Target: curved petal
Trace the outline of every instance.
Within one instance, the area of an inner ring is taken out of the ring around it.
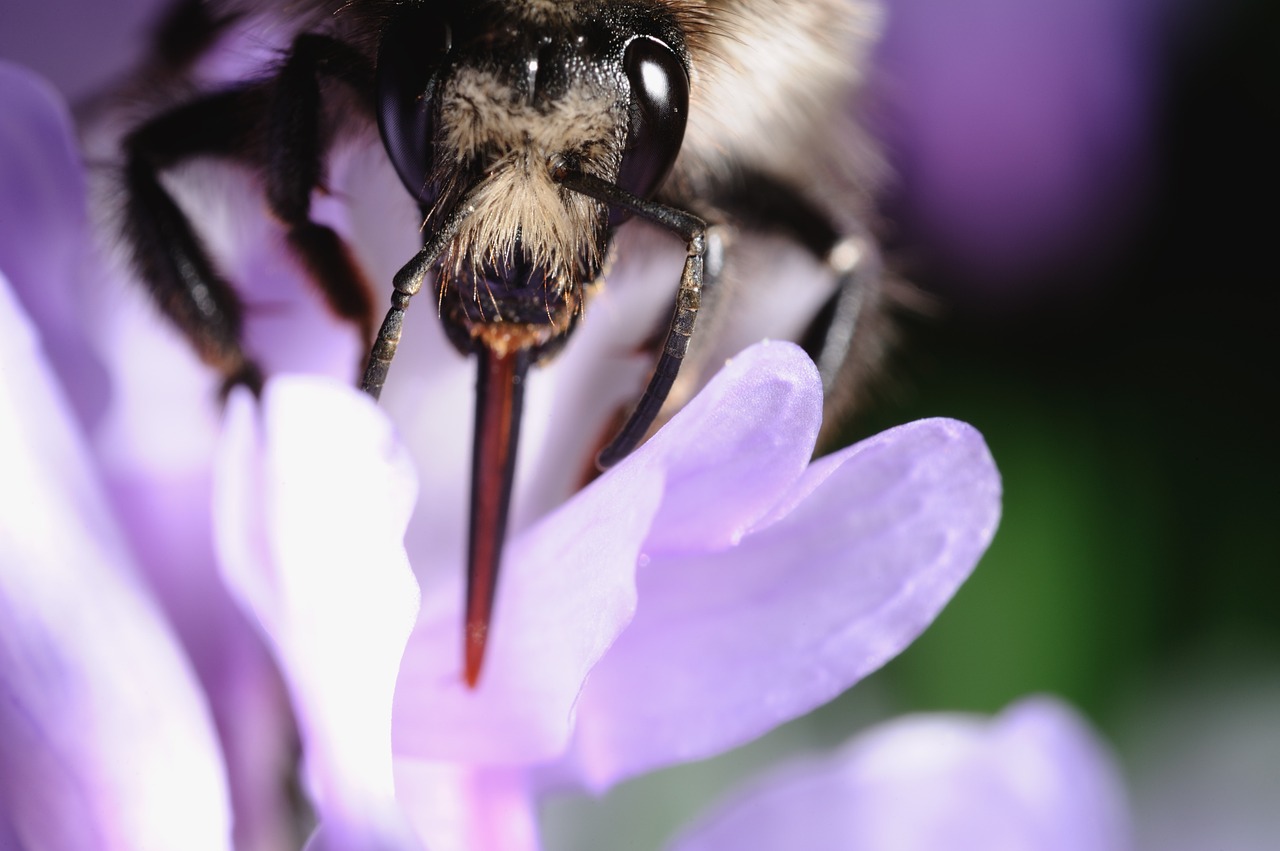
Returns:
[[[641,544],[657,508],[662,479],[655,471],[630,465],[598,480],[550,517],[510,543],[496,601],[485,669],[476,690],[467,689],[461,677],[461,583],[431,591],[422,619],[408,645],[396,700],[396,753],[427,760],[453,760],[511,765],[538,762],[560,754],[568,743],[573,717],[573,706],[587,673],[631,619],[635,603],[634,572]]]
[[[674,851],[796,849],[807,851],[1070,851],[1123,851],[1131,846],[1122,788],[1111,758],[1081,719],[1069,708],[1045,697],[1020,702],[992,720],[946,715],[909,717],[890,722],[859,736],[834,755],[789,766],[765,778],[720,807],[670,846]]]
[[[287,842],[295,830],[289,810],[291,791],[279,781],[295,762],[297,734],[284,685],[273,657],[248,614],[241,609],[221,579],[214,551],[211,470],[140,469],[118,465],[104,473],[109,497],[141,571],[181,643],[207,697],[221,741],[231,788],[237,848],[271,848]]]
[[[0,128],[0,212],[6,225],[0,233],[0,264],[30,314],[38,320],[72,307],[64,286],[84,256],[87,234],[85,184],[79,155],[75,148],[71,117],[65,104],[46,81],[21,67],[0,61],[0,100],[7,119]]]
[[[91,461],[51,372],[44,365],[35,336],[0,275],[0,487],[0,740],[0,823],[26,847],[78,849],[229,849],[231,832],[228,794],[213,727],[196,682],[162,616],[142,589],[93,473]]]
[[[599,789],[642,771],[714,754],[749,740],[828,701],[902,650],[929,624],[974,567],[995,532],[1000,506],[999,477],[980,434],[957,421],[929,420],[894,429],[814,464],[736,546],[718,552],[657,555],[639,572],[637,617],[591,676],[579,701],[576,739],[569,762],[587,786]]]
[[[78,324],[84,306],[77,302],[77,290],[88,245],[85,181],[68,108],[50,84],[26,69],[0,61],[0,132],[0,238],[0,265],[25,310],[41,331],[41,341],[82,422],[88,424],[101,415],[106,403],[105,372],[87,347]]]
[[[585,677],[633,615],[635,566],[652,549],[726,547],[760,519],[802,471],[816,435],[822,399],[814,366],[795,345],[776,343],[751,348],[736,360],[669,424],[624,462],[511,545],[500,589],[487,671],[474,694],[463,686],[457,670],[461,656],[457,591],[436,599],[410,643],[397,698],[396,750],[401,754],[429,760],[465,760],[508,765],[550,760],[565,751],[574,721],[574,707]]]
[[[424,843],[433,851],[537,851],[539,844],[536,808],[527,773],[521,769],[479,767],[459,764],[398,759],[396,763],[397,792],[407,814]]]
[[[644,463],[661,465],[668,477],[660,512],[645,543],[645,554],[656,560],[664,555],[714,551],[735,545],[775,505],[781,493],[806,469],[816,440],[822,412],[821,383],[815,366],[799,347],[787,342],[767,341],[751,347],[729,361],[700,394],[639,454]]]
[[[260,407],[242,390],[230,400],[226,429],[216,462],[215,519],[224,579],[245,608],[254,613],[278,656],[300,722],[309,783],[325,828],[313,847],[355,847],[375,839],[385,848],[416,846],[395,802],[391,744],[392,700],[403,649],[417,614],[418,590],[401,542],[416,492],[414,473],[386,418],[365,395],[319,378],[283,378],[269,381]]]

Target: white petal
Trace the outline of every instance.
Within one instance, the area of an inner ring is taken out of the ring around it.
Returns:
[[[376,836],[382,843],[410,845],[395,802],[391,749],[392,700],[402,653],[418,611],[418,590],[401,542],[416,490],[413,473],[384,416],[367,397],[337,383],[315,378],[281,378],[269,382],[260,408],[244,391],[230,399],[227,427],[216,464],[215,507],[219,545],[226,582],[258,620],[274,648],[291,693],[302,732],[309,781],[331,845],[338,848],[352,836]]]

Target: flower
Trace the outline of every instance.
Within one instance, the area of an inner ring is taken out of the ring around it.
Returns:
[[[0,275],[0,504],[0,786],[0,847],[112,849],[228,848],[231,804],[213,723],[192,670],[137,573],[67,405],[39,349],[38,337],[17,308],[7,280]]]
[[[906,716],[865,731],[834,753],[789,765],[760,778],[685,831],[669,846],[672,851],[779,849],[893,851],[1122,851],[1132,846],[1122,785],[1112,758],[1075,712],[1054,699],[1040,697],[1023,700],[991,719],[945,714]]]
[[[0,270],[25,260],[4,302],[6,414],[5,448],[26,473],[3,481],[5,534],[22,544],[0,550],[0,606],[32,616],[7,618],[1,681],[16,710],[0,730],[5,796],[0,828],[36,846],[88,813],[69,847],[188,847],[172,838],[184,821],[214,848],[228,845],[232,811],[238,847],[286,847],[289,817],[278,772],[297,722],[304,786],[321,822],[312,847],[536,848],[535,801],[551,788],[603,789],[637,773],[729,749],[832,698],[906,646],[950,598],[990,541],[999,515],[999,479],[979,434],[964,424],[936,419],[904,426],[810,464],[822,406],[814,366],[790,343],[765,343],[740,354],[664,429],[619,466],[517,534],[511,542],[485,677],[474,693],[461,685],[458,618],[460,561],[411,526],[421,516],[456,517],[464,477],[445,480],[431,465],[452,455],[444,441],[424,460],[410,456],[400,436],[421,419],[388,420],[385,411],[332,377],[276,374],[259,400],[233,394],[223,415],[208,401],[214,382],[130,291],[101,283],[109,264],[94,252],[58,273],[50,233],[83,244],[82,191],[62,109],[28,74],[5,68],[0,87],[13,128],[0,197],[15,207],[53,198],[57,213],[0,236]],[[173,757],[155,782],[197,815],[151,824],[153,789],[128,782],[151,753]],[[316,351],[343,351],[348,330],[306,321],[295,322]],[[66,576],[64,546],[86,550],[104,562],[83,586]],[[456,403],[428,379],[403,382],[443,420]],[[110,395],[57,353],[66,344],[110,377]],[[71,413],[59,392],[100,399]],[[30,767],[50,762],[63,769],[61,786]],[[87,593],[100,609],[96,620],[65,615],[83,609]],[[132,677],[158,697],[140,701],[124,684]],[[180,735],[153,720],[160,699]],[[18,192],[18,177],[59,178]],[[270,239],[259,234],[256,248],[273,257]],[[271,292],[290,293],[284,273]],[[52,675],[35,661],[58,659]],[[264,278],[277,267],[249,264]]]
[[[1075,271],[1113,253],[1128,238],[1149,188],[1164,41],[1172,21],[1194,4],[1079,2],[1022,3],[996,0],[971,5],[961,12],[938,0],[897,0],[877,60],[885,83],[883,133],[901,175],[903,212],[948,273],[965,277],[971,291],[948,294],[1016,305],[1043,293],[1017,292],[1017,286],[1062,266]],[[1078,287],[1081,274],[1063,276]]]
[[[200,393],[209,383],[198,375],[194,358],[175,346],[166,354],[132,345],[136,328],[156,325],[154,317],[129,298],[133,291],[111,277],[93,241],[86,209],[86,181],[65,105],[46,83],[19,67],[1,63],[0,92],[10,119],[0,131],[0,218],[6,223],[0,243],[0,269],[8,278],[20,307],[35,322],[41,344],[36,351],[52,369],[31,382],[52,387],[60,384],[114,522],[130,550],[129,559],[168,620],[208,702],[232,783],[237,841],[242,847],[273,847],[289,835],[284,779],[292,768],[296,738],[274,662],[218,578],[209,515],[209,447],[216,432]],[[141,371],[151,407],[136,404],[139,382],[125,381]],[[20,406],[16,412],[42,422],[37,411]]]
[[[0,144],[0,202],[10,214],[22,200],[24,216],[7,216],[0,259],[0,570],[0,845],[6,848],[160,849],[229,847],[231,808],[221,754],[210,713],[190,665],[137,571],[71,407],[49,362],[60,352],[56,330],[34,328],[10,285],[53,303],[58,293],[59,262],[73,246],[57,238],[83,225],[83,216],[57,206],[79,175],[24,169],[35,158],[59,159],[69,152],[65,130],[53,147],[17,146],[14,141],[35,141],[61,118],[46,92],[29,75],[0,64],[0,96],[15,123],[6,125]],[[48,260],[48,265],[13,263],[23,247]],[[23,179],[40,191],[19,197]],[[63,176],[52,185],[40,179]]]
[[[511,543],[488,668],[477,691],[466,689],[460,676],[460,588],[424,586],[423,613],[400,655],[393,641],[380,650],[391,662],[379,687],[387,700],[381,722],[394,748],[397,797],[432,849],[534,847],[484,835],[502,823],[529,837],[534,799],[547,788],[602,789],[637,773],[722,752],[824,703],[895,654],[923,629],[967,575],[994,530],[999,501],[994,469],[975,431],[957,422],[933,420],[904,426],[806,467],[818,424],[821,397],[815,368],[794,346],[774,342],[746,351],[642,450]],[[278,379],[268,385],[260,412],[244,396],[233,402],[219,466],[217,513],[228,579],[253,606],[285,661],[285,677],[324,679],[334,694],[370,693],[334,669],[334,655],[355,661],[351,673],[364,678],[374,649],[363,637],[388,631],[390,611],[403,611],[409,561],[398,546],[411,503],[408,467],[375,406],[357,394],[316,379]],[[458,786],[496,790],[512,811],[494,815],[494,795],[449,796]],[[328,451],[340,441],[388,459],[382,465]],[[359,564],[360,595],[382,589],[382,601],[353,600],[351,564]],[[313,596],[330,575],[336,582],[324,600]],[[326,701],[296,701],[307,731],[306,708]],[[303,615],[281,625],[280,610]]]

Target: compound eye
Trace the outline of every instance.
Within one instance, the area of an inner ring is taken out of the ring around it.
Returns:
[[[396,16],[384,28],[378,52],[376,75],[376,89],[379,131],[390,159],[404,185],[420,205],[426,206],[434,201],[434,189],[428,185],[432,167],[432,144],[435,120],[432,98],[451,45],[451,31],[446,22],[422,9],[413,9]]]
[[[631,118],[627,144],[622,159],[618,182],[621,187],[638,196],[648,198],[661,184],[673,166],[681,146],[688,116],[689,84],[683,64],[669,46],[654,38],[641,35],[628,44],[624,57],[624,69],[631,86]]]

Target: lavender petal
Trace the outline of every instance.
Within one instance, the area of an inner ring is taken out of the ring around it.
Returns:
[[[1113,761],[1081,719],[1070,709],[1048,697],[1024,700],[990,721],[964,716],[910,716],[881,725],[857,737],[834,755],[793,764],[761,779],[713,811],[669,846],[672,851],[799,849],[806,851],[1088,851],[1127,851],[1131,844],[1122,790]]]
[[[226,781],[209,713],[193,675],[168,626],[139,581],[123,538],[114,524],[72,414],[40,352],[35,333],[0,274],[0,489],[0,743],[0,824],[25,847],[112,849],[230,848],[231,820]]]
[[[999,476],[980,436],[971,427],[952,421],[931,419],[892,430],[812,465],[735,544],[718,550],[654,555],[638,574],[639,607],[634,621],[591,675],[579,701],[577,733],[569,763],[588,787],[599,789],[645,770],[711,755],[743,743],[826,702],[905,648],[932,620],[971,571],[993,535],[1000,514]],[[707,511],[717,512],[712,496]]]
[[[416,830],[431,851],[539,851],[539,842],[536,806],[527,775],[523,770],[404,759],[398,759],[396,765],[397,791]]]
[[[269,381],[260,408],[242,391],[230,400],[227,426],[216,463],[215,518],[224,579],[245,608],[256,616],[276,655],[289,688],[302,735],[308,784],[322,821],[322,833],[310,843],[316,848],[349,848],[375,841],[383,848],[409,848],[418,846],[396,804],[391,751],[392,700],[403,650],[417,614],[419,593],[401,541],[417,489],[413,472],[386,419],[368,397],[324,379],[294,377]]]

